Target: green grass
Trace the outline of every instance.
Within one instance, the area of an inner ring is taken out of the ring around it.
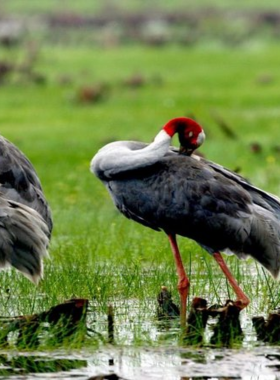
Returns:
[[[49,13],[69,11],[69,13],[74,12],[81,14],[88,14],[110,9],[114,10],[117,9],[127,11],[140,11],[154,9],[161,9],[172,10],[176,9],[183,10],[190,10],[202,8],[211,8],[249,10],[267,9],[278,10],[278,2],[275,0],[266,1],[265,4],[260,0],[254,0],[239,1],[237,2],[233,0],[226,1],[218,0],[201,0],[198,2],[194,0],[189,0],[187,4],[184,0],[167,1],[163,2],[159,0],[149,0],[144,1],[138,0],[113,0],[109,1],[95,0],[81,0],[78,2],[74,0],[61,1],[51,0],[43,0],[39,2],[35,0],[10,0],[7,2],[2,0],[0,3],[1,8],[8,14],[10,13],[23,14],[27,15]]]
[[[258,186],[279,195],[279,141],[280,135],[279,122],[280,46],[261,44],[230,49],[212,45],[189,49],[172,46],[156,49],[144,47],[122,47],[105,50],[86,47],[42,46],[35,68],[46,79],[44,84],[33,84],[18,75],[1,84],[0,91],[1,112],[0,116],[1,134],[15,143],[31,160],[36,168],[53,211],[55,226],[50,250],[51,260],[45,262],[45,280],[36,288],[16,272],[1,272],[1,292],[3,300],[0,306],[0,315],[14,315],[38,312],[73,296],[92,299],[101,319],[105,316],[108,303],[124,303],[128,300],[137,300],[145,318],[145,312],[151,315],[160,285],[168,285],[177,301],[175,268],[167,240],[163,233],[157,233],[127,220],[116,211],[104,187],[89,171],[89,162],[99,147],[111,140],[124,139],[138,139],[150,142],[163,124],[172,117],[193,114],[206,129],[207,139],[201,151],[210,159],[231,169],[240,168],[242,174]],[[187,271],[192,281],[191,295],[206,297],[212,303],[233,295],[212,259],[194,243],[180,237],[179,241]],[[256,313],[277,306],[279,287],[250,262],[240,262],[234,257],[226,259],[247,294],[255,301],[248,309],[249,313]],[[104,100],[93,104],[83,104],[77,101],[78,88],[104,82],[109,90]],[[235,140],[228,139],[217,125],[213,115],[218,115],[227,121],[239,138]],[[126,79],[139,72],[147,82],[140,88],[128,88],[123,84]],[[22,49],[3,52],[3,57],[20,62],[27,53]],[[140,336],[144,329],[134,331],[134,342],[148,341],[150,337]],[[250,148],[252,141],[261,144],[262,151],[254,154]],[[129,338],[125,339],[120,336],[120,341],[126,343]],[[125,308],[128,315],[133,311]]]

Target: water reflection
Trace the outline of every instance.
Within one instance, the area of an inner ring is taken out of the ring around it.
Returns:
[[[280,378],[280,349],[266,346],[252,349],[222,349],[202,348],[198,349],[192,348],[180,348],[173,347],[159,348],[143,347],[139,348],[106,346],[98,350],[84,350],[78,353],[60,352],[47,355],[43,355],[28,353],[11,353],[7,352],[0,355],[0,378],[9,378],[30,380],[41,379],[73,379],[78,380],[98,379],[155,380],[159,379],[170,380],[202,379],[217,380],[225,379],[258,380],[275,380]]]
[[[0,377],[15,374],[25,374],[48,373],[55,373],[63,371],[71,371],[69,370],[85,367],[87,366],[87,361],[78,359],[56,359],[48,357],[32,356],[18,355],[20,356],[12,356],[8,354],[2,354],[0,357]]]
[[[120,350],[108,351],[99,352],[91,362],[93,372],[97,368],[102,368],[105,374],[110,368],[104,364],[108,358],[108,354],[114,358],[114,366],[110,369],[119,376],[124,379],[151,380],[157,379],[172,380],[195,379],[230,379],[259,380],[263,379],[272,380],[276,380],[280,374],[277,368],[280,363],[280,359],[275,355],[280,355],[280,349],[274,349],[272,354],[270,349],[270,357],[267,357],[265,353],[268,347],[260,347],[253,350],[207,349],[179,349],[173,348],[159,349],[153,348],[139,349],[126,347]]]

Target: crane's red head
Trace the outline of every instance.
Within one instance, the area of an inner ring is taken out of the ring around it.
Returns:
[[[176,133],[178,133],[179,141],[181,146],[179,150],[183,153],[186,153],[190,155],[194,150],[201,146],[205,139],[205,134],[202,127],[195,121],[189,118],[183,117],[175,118],[164,125],[163,129],[171,138]]]

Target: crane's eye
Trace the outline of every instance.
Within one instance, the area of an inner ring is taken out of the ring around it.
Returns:
[[[188,136],[189,138],[193,137],[193,131],[190,131]]]

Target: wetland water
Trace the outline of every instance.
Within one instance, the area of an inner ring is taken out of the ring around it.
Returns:
[[[143,348],[124,347],[120,348],[104,347],[94,352],[87,351],[67,353],[63,352],[53,352],[52,354],[24,353],[19,354],[15,352],[6,353],[2,351],[0,355],[1,359],[0,378],[29,379],[86,379],[103,374],[116,374],[122,379],[137,379],[141,380],[158,379],[174,380],[197,379],[236,379],[255,380],[260,379],[275,380],[280,378],[280,349],[276,347],[259,347],[252,349],[211,349],[173,348]],[[8,362],[13,363],[13,367],[9,366]],[[3,363],[4,357],[6,361],[5,367]]]
[[[11,350],[0,350],[0,379],[23,379],[27,380],[44,379],[120,379],[137,379],[142,380],[164,379],[168,380],[203,379],[236,379],[253,380],[262,379],[273,380],[280,379],[280,346],[275,346],[258,343],[251,321],[251,317],[244,313],[241,317],[241,324],[245,336],[242,345],[235,349],[207,347],[207,343],[211,334],[211,324],[215,322],[210,320],[205,333],[206,346],[202,348],[188,347],[181,347],[178,342],[179,329],[177,320],[166,328],[159,325],[155,318],[154,309],[136,305],[136,301],[124,301],[115,306],[115,335],[116,345],[99,344],[99,348],[88,347],[81,350],[72,350],[62,349],[45,352],[41,350],[30,352]],[[94,314],[92,326],[100,333],[106,336],[106,316],[100,312]],[[106,374],[112,377],[100,376]]]

